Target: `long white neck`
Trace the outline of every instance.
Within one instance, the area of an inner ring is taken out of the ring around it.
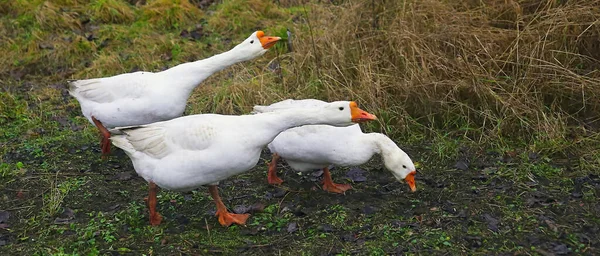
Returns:
[[[291,128],[306,125],[314,125],[318,124],[344,126],[343,121],[336,120],[335,118],[331,118],[324,114],[318,109],[313,109],[296,108],[292,109],[289,109],[272,112],[255,114],[256,115],[247,115],[255,121],[256,121],[256,129],[261,132],[256,133],[262,141],[264,139],[267,143],[271,142],[279,133]],[[349,118],[347,125],[351,125]]]
[[[239,49],[234,48],[226,52],[204,59],[193,62],[184,63],[171,68],[160,73],[172,81],[172,84],[183,89],[190,91],[190,92],[209,76],[227,67],[239,62],[244,61]]]
[[[375,151],[380,154],[384,162],[388,162],[389,163],[391,159],[400,155],[404,154],[404,151],[399,148],[394,141],[393,141],[388,137],[383,134],[379,133],[370,133],[366,134],[369,138],[373,146]]]

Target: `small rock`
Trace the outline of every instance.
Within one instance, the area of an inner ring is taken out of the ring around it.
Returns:
[[[393,220],[391,223],[392,227],[397,228],[401,228],[407,225],[407,223],[402,221],[397,220]]]
[[[201,9],[205,9],[209,7],[209,6],[215,2],[215,0],[201,0],[199,1],[198,1],[196,5]]]
[[[119,207],[120,209],[121,204],[117,204],[110,206],[108,209],[108,211],[114,211],[118,209]]]
[[[498,228],[499,220],[498,220],[487,213],[482,216],[484,220],[487,224],[489,229],[495,232],[498,232],[499,230]]]
[[[544,223],[554,232],[558,232],[558,228],[557,225],[551,220],[548,219],[544,220]]]
[[[457,162],[454,167],[459,170],[466,171],[467,171],[469,167],[468,163],[464,160],[461,160],[457,161]]]
[[[74,212],[72,209],[68,208],[64,208],[63,212],[60,216],[55,219],[54,224],[69,224],[75,222],[75,219]]]
[[[248,206],[242,205],[236,205],[233,210],[234,213],[239,214],[243,214],[248,212],[249,208]]]
[[[76,235],[77,233],[76,231],[72,230],[66,230],[61,234],[64,236],[69,236]]]
[[[478,248],[482,246],[482,238],[477,236],[465,236],[465,240],[469,242],[470,246],[473,247]]]
[[[54,49],[54,46],[52,44],[46,43],[41,43],[38,45],[39,49],[52,50]]]
[[[554,253],[559,254],[557,255],[562,255],[569,254],[570,252],[568,248],[565,244],[558,244],[552,249]]]
[[[293,233],[298,230],[297,224],[296,222],[292,222],[288,224],[287,231],[289,233]]]
[[[265,207],[265,205],[261,203],[256,203],[250,206],[242,205],[238,205],[234,207],[233,211],[237,214],[254,213],[263,211]]]
[[[199,30],[195,30],[191,32],[191,38],[194,40],[198,40],[202,38],[203,34],[201,29]]]
[[[175,217],[176,222],[181,225],[186,225],[190,223],[189,217],[188,219],[185,215],[181,214],[177,214]]]
[[[529,160],[534,161],[534,160],[538,160],[539,158],[539,154],[535,152],[529,152],[528,155]]]
[[[357,240],[357,239],[356,235],[355,235],[351,233],[347,234],[345,234],[341,236],[342,241],[349,242],[353,242]]]
[[[7,223],[8,218],[9,220],[10,214],[8,211],[0,211],[0,223]]]
[[[313,177],[321,177],[323,175],[324,171],[323,170],[319,170],[314,172],[311,174]]]
[[[276,198],[280,198],[284,196],[287,192],[287,191],[280,188],[276,188],[274,193],[271,195]]]
[[[263,203],[256,203],[252,205],[251,205],[250,209],[250,213],[254,213],[261,212],[264,210],[265,206]]]
[[[332,226],[328,224],[323,224],[318,227],[318,230],[325,232],[333,232],[334,230]]]
[[[258,227],[248,228],[242,229],[240,232],[241,235],[254,235],[258,234],[258,233],[262,227],[263,226],[256,226]]]
[[[571,193],[571,196],[574,198],[582,198],[583,196],[583,194],[579,192],[575,191]]]
[[[114,176],[109,179],[111,180],[126,181],[131,179],[132,177],[132,176],[131,172],[121,172],[114,175]]]
[[[292,211],[291,210],[288,206],[284,206],[280,212],[283,213]]]
[[[375,213],[378,209],[374,207],[370,206],[366,205],[368,206],[365,206],[362,210],[362,212],[366,215],[370,215]]]
[[[294,213],[293,214],[297,217],[302,217],[307,216],[309,212],[306,211],[306,210],[299,208],[292,212]]]
[[[365,177],[366,173],[367,172],[362,169],[357,167],[353,167],[346,173],[346,177],[353,181],[354,182],[363,182],[367,181],[367,178]]]

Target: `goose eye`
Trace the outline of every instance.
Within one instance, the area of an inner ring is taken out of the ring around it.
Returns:
[[[339,109],[340,111],[344,110],[344,107],[339,107]]]
[[[402,166],[405,170],[407,168],[406,165],[402,165]]]
[[[253,44],[254,40],[251,40],[250,43]]]

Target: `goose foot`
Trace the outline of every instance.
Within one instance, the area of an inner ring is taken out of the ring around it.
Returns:
[[[250,216],[250,214],[234,214],[226,211],[224,212],[217,212],[216,216],[218,216],[219,223],[223,226],[227,227],[235,223],[236,224],[241,225],[245,225],[247,220]]]
[[[247,220],[250,216],[250,214],[234,214],[228,212],[219,195],[217,185],[209,185],[209,191],[216,205],[217,209],[216,216],[218,216],[219,223],[223,226],[229,226],[235,223],[239,225],[245,225]]]
[[[149,184],[149,193],[148,197],[144,199],[147,203],[149,211],[149,216],[150,224],[153,226],[159,226],[162,220],[162,216],[156,211],[157,200],[156,196],[158,191],[158,187],[155,183],[151,182]]]
[[[331,175],[328,168],[327,167],[323,169],[324,180],[323,181],[323,190],[334,193],[338,193],[342,194],[346,191],[352,188],[352,186],[348,184],[338,184],[334,183],[331,177]]]
[[[280,158],[278,154],[276,153],[275,152],[272,156],[272,160],[269,165],[268,172],[268,183],[274,185],[279,185],[283,183],[283,180],[278,177],[277,174],[277,162],[279,159]]]
[[[103,160],[107,159],[108,156],[110,152],[110,133],[102,123],[93,116],[92,115],[92,120],[101,133],[101,141],[100,145],[102,153],[102,158]]]

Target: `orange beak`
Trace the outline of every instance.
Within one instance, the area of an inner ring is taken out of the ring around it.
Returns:
[[[256,35],[261,43],[261,44],[264,49],[268,49],[272,47],[278,41],[282,39],[279,37],[265,36],[264,32],[262,31],[258,31]]]
[[[376,116],[365,111],[359,108],[358,108],[357,104],[353,100],[350,104],[351,114],[351,118],[352,122],[359,123],[373,120],[377,120]]]
[[[415,177],[416,171],[413,171],[406,176],[405,180],[409,186],[411,190],[411,192],[415,192],[416,190]]]

